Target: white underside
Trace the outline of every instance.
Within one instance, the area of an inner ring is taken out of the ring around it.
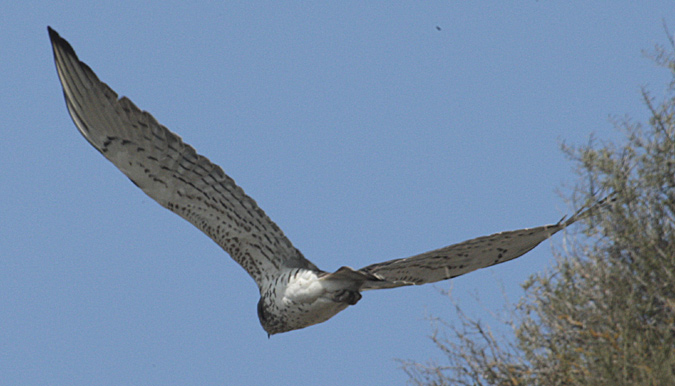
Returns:
[[[325,295],[329,290],[326,286],[326,282],[320,280],[316,273],[308,270],[300,272],[292,278],[287,285],[282,300],[286,305],[290,302],[307,303],[313,303]]]

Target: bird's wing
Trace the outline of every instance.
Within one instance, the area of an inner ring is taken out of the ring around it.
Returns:
[[[481,268],[492,266],[514,259],[530,251],[543,241],[588,213],[588,210],[581,210],[567,220],[563,219],[558,223],[539,227],[498,233],[469,240],[456,244],[410,257],[373,264],[363,268],[358,271],[373,276],[379,280],[368,280],[362,285],[363,290],[373,289],[392,288],[401,286],[426,284],[453,278]]]
[[[260,287],[267,281],[273,280],[284,267],[317,269],[291,243],[280,229],[234,181],[224,173],[222,169],[198,153],[178,136],[157,122],[148,112],[140,110],[126,97],[121,98],[108,86],[99,80],[89,66],[79,60],[72,47],[52,29],[48,27],[57,70],[62,86],[68,110],[77,128],[90,143],[150,197],[166,208],[176,213],[200,229],[217,243],[254,278]]]

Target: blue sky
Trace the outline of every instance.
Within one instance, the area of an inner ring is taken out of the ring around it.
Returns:
[[[52,58],[46,26],[54,27],[107,84],[136,103],[225,170],[276,221],[303,254],[325,271],[403,257],[490,233],[555,222],[571,210],[555,191],[576,182],[573,166],[559,150],[559,143],[584,144],[591,134],[601,140],[621,138],[610,123],[610,116],[647,117],[639,96],[642,85],[660,96],[670,75],[645,58],[641,51],[666,42],[663,20],[675,30],[675,7],[668,1],[558,2],[545,1],[493,2],[437,1],[423,2],[167,2],[5,2],[0,7],[3,139],[0,146],[0,368],[3,385],[205,385],[272,384],[276,385],[401,384],[407,379],[395,359],[441,359],[428,337],[432,330],[426,315],[452,319],[452,305],[439,291],[449,289],[470,313],[486,320],[504,303],[502,289],[512,302],[522,294],[520,285],[529,275],[551,267],[551,241],[518,260],[435,285],[365,293],[360,303],[323,324],[268,339],[256,317],[257,288],[251,278],[206,236],[144,195],[80,136],[67,114]]]

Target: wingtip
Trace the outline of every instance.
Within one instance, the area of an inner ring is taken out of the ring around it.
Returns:
[[[56,40],[60,38],[60,35],[55,30],[50,27],[52,26],[47,26],[48,33],[50,38],[52,41]]]
[[[77,58],[77,56],[72,46],[53,29],[49,26],[47,26],[48,31],[51,43],[54,49],[58,48]]]
[[[616,194],[617,193],[613,192],[608,195],[592,204],[583,207],[578,210],[571,216],[569,218],[563,217],[558,224],[564,228],[581,219],[589,216],[596,210],[602,209],[610,205],[616,201]]]

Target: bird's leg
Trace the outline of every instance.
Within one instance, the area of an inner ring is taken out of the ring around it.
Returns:
[[[350,305],[355,305],[362,297],[361,292],[345,289],[333,292],[332,297],[335,302],[339,302],[346,303]]]

